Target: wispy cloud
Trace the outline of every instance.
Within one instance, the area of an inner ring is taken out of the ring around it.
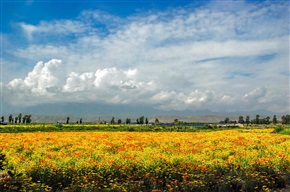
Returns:
[[[62,38],[66,36],[78,36],[83,33],[92,30],[94,30],[93,29],[86,25],[88,24],[79,21],[71,20],[57,20],[49,22],[45,21],[42,21],[37,25],[28,24],[23,22],[19,23],[19,25],[23,31],[29,41],[42,42],[46,42],[53,41],[53,36],[54,38],[57,36],[61,38]],[[59,41],[59,38],[55,39]]]
[[[78,17],[71,20],[42,21],[36,25],[25,23],[19,23],[30,42],[26,47],[17,48],[11,52],[14,56],[31,62],[44,61],[36,64],[34,68],[23,78],[12,79],[6,86],[7,92],[17,96],[9,98],[11,103],[17,103],[17,98],[21,97],[27,99],[31,105],[36,103],[74,100],[75,101],[103,101],[109,103],[135,103],[140,102],[166,110],[200,109],[205,108],[215,110],[230,110],[263,109],[281,111],[288,111],[289,83],[285,81],[289,76],[281,75],[289,66],[289,44],[288,13],[287,2],[266,2],[256,3],[236,1],[214,2],[197,8],[178,8],[160,12],[145,12],[123,18],[96,10],[83,11]],[[61,63],[51,58],[61,59]]]

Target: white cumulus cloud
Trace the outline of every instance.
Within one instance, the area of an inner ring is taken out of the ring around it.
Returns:
[[[135,104],[139,102],[166,110],[201,109],[205,108],[215,110],[255,110],[262,109],[280,111],[289,111],[289,52],[289,9],[286,2],[265,2],[255,3],[240,1],[214,1],[199,7],[180,7],[163,11],[142,12],[124,18],[97,10],[85,10],[76,18],[65,20],[41,21],[37,24],[19,23],[26,37],[30,40],[27,46],[16,47],[7,51],[16,58],[30,63],[22,77],[10,78],[5,86],[8,91],[7,96],[13,92],[14,97],[9,98],[11,104],[16,103],[20,97],[30,100],[30,104],[44,102],[65,101],[103,101],[109,103],[126,103]],[[40,62],[33,66],[36,62],[42,60],[48,63]],[[9,67],[2,69],[8,73]]]
[[[39,93],[43,94],[48,92],[53,89],[57,89],[57,88],[59,81],[58,77],[55,76],[54,71],[61,64],[61,60],[54,59],[46,63],[40,62],[37,63],[32,71],[28,73],[28,75],[24,80],[20,79],[15,79],[8,83],[8,87],[12,88],[12,89],[16,87],[21,89],[24,90],[24,89],[29,90],[33,93]]]

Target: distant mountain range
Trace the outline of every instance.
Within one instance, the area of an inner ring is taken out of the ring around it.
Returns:
[[[257,113],[262,118],[268,116],[272,119],[273,115],[277,115],[277,119],[284,115],[263,110],[257,111],[247,111],[225,112],[214,112],[208,109],[202,110],[189,110],[179,111],[177,110],[165,111],[153,108],[152,106],[141,104],[139,106],[124,104],[115,105],[111,104],[95,103],[55,103],[53,104],[41,104],[36,106],[17,108],[10,108],[5,114],[7,115],[11,113],[15,115],[19,114],[19,113],[32,115],[32,122],[48,122],[52,123],[61,122],[65,122],[67,117],[70,116],[70,122],[74,122],[79,121],[81,117],[84,122],[96,122],[105,120],[110,121],[114,116],[116,120],[120,118],[124,122],[126,118],[130,118],[133,123],[136,119],[142,116],[148,117],[149,121],[154,122],[156,116],[160,121],[165,123],[172,122],[176,119],[187,122],[212,122],[212,123],[221,121],[228,117],[232,120],[237,120],[240,115],[244,116],[244,118],[248,115],[253,119]]]

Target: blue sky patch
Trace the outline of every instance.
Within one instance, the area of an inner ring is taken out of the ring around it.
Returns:
[[[1,106],[0,113],[9,113],[9,109],[18,107],[41,106],[46,103],[81,102],[92,103],[101,102],[105,105],[136,106],[145,105],[153,109],[168,111],[178,111],[210,109],[217,111],[246,111],[265,110],[279,112],[289,112],[289,69],[289,51],[289,1],[210,1],[179,1],[175,0],[169,1],[110,1],[45,1],[39,0],[17,1],[1,0],[1,73],[0,84],[1,89],[0,100],[6,104]],[[266,90],[267,94],[257,94],[257,90]]]
[[[267,54],[259,56],[256,57],[257,61],[260,62],[268,62],[273,60],[278,56],[275,52],[274,54]]]

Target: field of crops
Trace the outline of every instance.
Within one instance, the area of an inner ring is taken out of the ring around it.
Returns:
[[[20,133],[0,133],[0,153],[5,155],[4,170],[0,176],[0,190],[39,191],[164,191],[271,191],[289,188],[290,180],[290,136],[271,133],[274,129],[256,129],[254,130],[227,130],[207,132],[42,132]]]

